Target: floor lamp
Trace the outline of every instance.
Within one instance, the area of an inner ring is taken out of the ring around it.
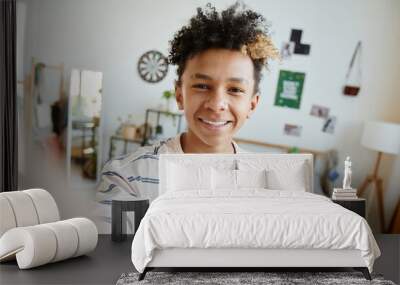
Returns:
[[[398,154],[400,151],[400,125],[386,122],[367,122],[364,127],[361,143],[365,147],[378,152],[373,173],[367,176],[358,191],[358,196],[361,196],[370,184],[374,184],[377,197],[381,231],[384,232],[385,224],[384,212],[383,183],[382,178],[378,176],[379,167],[382,156],[383,153],[390,154]]]
[[[400,234],[400,197],[399,197],[396,208],[395,209],[394,213],[391,220],[389,228],[389,233],[393,234],[397,233]]]

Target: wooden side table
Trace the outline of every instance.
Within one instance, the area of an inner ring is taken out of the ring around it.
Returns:
[[[149,206],[149,199],[143,199],[137,198],[139,199],[125,200],[112,200],[112,233],[111,235],[112,241],[122,241],[127,239],[127,235],[122,233],[122,216],[123,212],[132,211],[134,212],[135,222],[134,220],[135,233],[139,226],[139,225],[147,210]]]
[[[332,199],[333,202],[338,204],[347,209],[356,213],[362,217],[365,218],[366,214],[366,200],[362,198],[357,198],[359,199],[347,199],[349,200],[341,199]]]

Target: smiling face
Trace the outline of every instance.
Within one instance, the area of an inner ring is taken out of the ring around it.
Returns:
[[[188,132],[183,136],[182,147],[185,152],[228,153],[233,153],[232,140],[233,136],[241,127],[250,114],[255,110],[259,98],[258,94],[254,94],[254,67],[250,58],[238,51],[223,49],[209,49],[187,60],[184,71],[176,88],[176,97],[179,108],[184,111],[188,126]]]

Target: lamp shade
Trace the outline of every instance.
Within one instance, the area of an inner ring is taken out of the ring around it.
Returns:
[[[396,154],[400,153],[400,125],[392,123],[384,122],[379,122],[376,121],[372,122],[367,122],[364,127],[361,143],[364,146],[370,149],[381,152],[391,154]]]

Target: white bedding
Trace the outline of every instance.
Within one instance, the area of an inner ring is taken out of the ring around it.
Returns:
[[[132,243],[132,261],[136,269],[141,273],[152,258],[154,249],[177,248],[241,248],[340,249],[359,249],[370,273],[375,259],[380,256],[380,251],[365,219],[354,213],[332,202],[326,197],[306,192],[257,189],[249,189],[238,191],[221,191],[208,195],[204,192],[192,191],[173,192],[164,194],[157,198],[151,205],[140,225]]]

